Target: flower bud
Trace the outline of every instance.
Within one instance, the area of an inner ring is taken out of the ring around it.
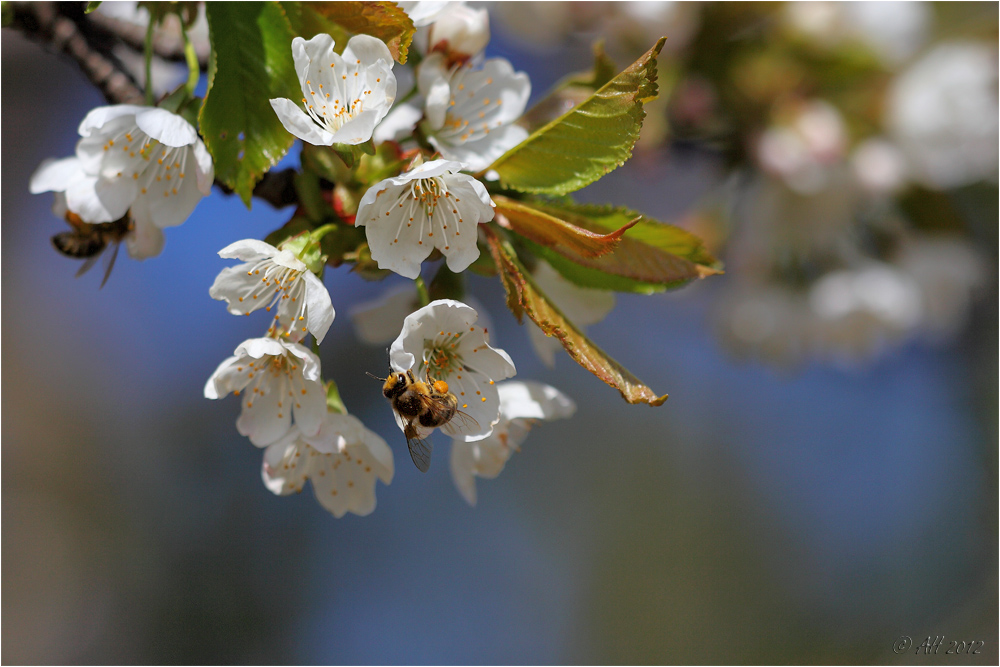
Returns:
[[[439,51],[444,52],[450,62],[460,62],[468,59],[482,51],[489,42],[490,36],[488,11],[484,9],[475,10],[464,5],[459,5],[442,13],[430,27],[428,43],[430,51]]]

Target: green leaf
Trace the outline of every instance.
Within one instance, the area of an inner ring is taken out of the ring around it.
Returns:
[[[344,2],[317,2],[303,3],[302,10],[307,17],[310,12],[355,34],[368,34],[385,42],[395,60],[402,64],[406,62],[407,53],[415,31],[412,21],[406,13],[393,2],[384,1],[368,2],[342,1]]]
[[[638,138],[644,116],[643,104],[656,96],[656,58],[666,39],[662,38],[647,53],[580,104],[533,133],[524,141],[500,157],[491,167],[499,173],[502,186],[526,192],[562,195],[586,186],[622,164],[630,157],[632,148]]]
[[[517,245],[526,247],[531,253],[547,262],[566,279],[579,286],[587,288],[648,295],[658,293],[687,283],[689,281],[682,281],[676,284],[659,284],[642,282],[606,273],[599,270],[582,266],[570,260],[553,250],[528,241],[522,241]]]
[[[342,52],[350,35],[340,26],[317,13],[313,8],[324,3],[314,2],[300,2],[296,0],[285,0],[280,3],[287,16],[293,31],[296,35],[308,40],[318,34],[326,33],[332,36],[335,42],[335,50]]]
[[[559,252],[574,257],[596,258],[612,252],[618,245],[623,234],[638,222],[641,216],[625,223],[622,227],[607,234],[599,234],[575,225],[536,207],[532,204],[494,195],[498,223],[527,238],[544,246],[557,248]]]
[[[87,3],[85,10],[85,14],[89,14],[98,9],[102,2],[101,0],[92,0]]]
[[[567,109],[579,105],[591,97],[595,91],[609,82],[617,71],[617,67],[605,53],[603,40],[597,40],[593,46],[595,61],[593,69],[587,72],[571,74],[560,81],[540,100],[519,119],[518,123],[532,132],[565,113]]]
[[[541,291],[520,262],[509,243],[499,238],[491,228],[484,227],[488,245],[498,268],[507,294],[508,304],[517,306],[511,309],[520,321],[522,310],[548,335],[557,337],[574,361],[617,390],[628,403],[645,403],[655,406],[660,405],[667,399],[667,395],[659,396],[585,336]]]
[[[206,4],[212,46],[207,94],[199,118],[203,138],[214,159],[216,177],[239,194],[249,209],[253,187],[266,171],[282,158],[295,140],[285,129],[268,102],[272,98],[298,99],[301,94],[291,55],[292,30],[281,6],[275,2],[210,2]]]

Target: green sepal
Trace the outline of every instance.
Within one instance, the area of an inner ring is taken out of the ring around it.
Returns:
[[[327,256],[327,265],[337,267],[344,263],[362,244],[366,244],[366,238],[363,228],[359,228],[346,224],[338,224],[335,228],[324,235],[320,243],[323,254]]]
[[[371,256],[370,248],[367,243],[363,243],[352,253],[345,255],[345,260],[354,263],[351,271],[367,281],[381,281],[393,273],[388,270],[379,268],[377,263]]]
[[[320,230],[313,230],[289,237],[277,247],[292,253],[307,266],[309,270],[318,275],[322,275],[322,271],[327,259],[322,252],[320,240],[317,236]]]
[[[306,216],[296,215],[289,220],[286,224],[268,234],[263,240],[274,247],[278,247],[287,240],[294,236],[309,232],[314,228],[311,222]]]
[[[341,159],[349,170],[359,163],[363,155],[375,156],[375,149],[373,139],[369,139],[368,141],[357,145],[334,143],[331,148]]]
[[[327,399],[326,401],[328,412],[332,412],[340,414],[347,414],[347,411],[341,398],[337,385],[333,380],[329,380],[326,384],[326,389]]]

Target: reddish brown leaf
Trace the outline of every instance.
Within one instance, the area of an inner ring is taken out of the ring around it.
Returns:
[[[500,272],[507,295],[508,305],[520,321],[524,312],[547,334],[558,338],[574,361],[617,390],[628,403],[645,403],[655,406],[661,405],[667,398],[666,393],[661,397],[588,339],[539,289],[531,277],[520,263],[509,243],[499,238],[489,226],[483,226],[494,261]]]
[[[498,215],[498,223],[527,238],[546,247],[551,247],[571,258],[578,256],[589,258],[601,257],[613,251],[618,245],[622,235],[639,221],[640,217],[607,234],[596,233],[575,225],[526,203],[499,196],[493,196]]]

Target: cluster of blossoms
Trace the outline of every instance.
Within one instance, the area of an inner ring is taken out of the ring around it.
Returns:
[[[495,206],[483,184],[468,172],[481,170],[527,135],[513,123],[524,110],[530,88],[527,77],[502,59],[482,60],[480,52],[488,40],[486,13],[454,3],[417,20],[426,53],[417,73],[420,94],[391,110],[398,92],[393,60],[384,42],[364,34],[352,37],[340,55],[330,35],[294,39],[291,48],[303,98],[269,100],[286,131],[314,146],[359,145],[369,141],[407,141],[418,127],[441,157],[424,162],[418,157],[407,170],[372,185],[358,202],[354,225],[364,227],[373,262],[406,278],[419,279],[422,263],[437,250],[453,273],[464,272],[479,256],[478,225],[493,219]],[[318,229],[275,246],[251,238],[236,242],[218,253],[244,263],[222,270],[209,292],[213,298],[225,301],[230,313],[244,316],[261,309],[274,314],[264,337],[245,341],[214,372],[204,388],[206,398],[242,395],[242,408],[236,429],[264,451],[262,473],[266,488],[280,495],[301,491],[309,480],[319,502],[336,516],[371,513],[375,506],[375,479],[390,484],[395,470],[391,450],[383,439],[345,411],[329,380],[324,383],[317,349],[335,317],[330,294],[321,282],[323,262],[315,262],[324,231]],[[454,395],[458,414],[440,427],[452,436],[451,468],[457,487],[470,504],[476,503],[474,476],[495,477],[536,420],[567,417],[576,409],[571,400],[549,385],[504,381],[516,374],[514,364],[504,350],[492,347],[478,312],[463,302],[441,299],[416,308],[416,292],[411,287],[385,322],[398,334],[390,348],[390,373],[412,373],[415,380]],[[394,411],[400,429],[416,438],[425,439],[434,429]],[[312,351],[302,343],[310,333],[315,341]]]
[[[467,503],[476,504],[475,477],[495,478],[537,421],[570,417],[576,409],[572,400],[550,385],[512,380],[516,367],[507,352],[490,344],[488,315],[480,308],[451,297],[432,300],[421,276],[424,262],[443,260],[448,272],[459,275],[478,262],[489,234],[481,226],[499,217],[486,183],[500,178],[490,166],[529,136],[520,124],[531,90],[528,77],[502,58],[484,58],[490,35],[488,13],[461,3],[400,3],[415,24],[413,69],[398,66],[387,44],[367,34],[354,35],[340,51],[330,34],[293,38],[289,50],[302,97],[266,100],[282,128],[303,142],[303,174],[311,155],[335,156],[347,171],[326,179],[335,186],[322,192],[328,210],[303,228],[293,224],[308,206],[302,198],[292,222],[268,241],[243,238],[217,253],[238,263],[221,269],[208,293],[235,315],[268,314],[262,336],[241,342],[207,379],[203,396],[218,400],[231,394],[242,399],[236,430],[262,451],[262,475],[266,488],[279,495],[302,491],[309,481],[320,504],[338,518],[349,512],[363,516],[374,510],[376,480],[389,485],[395,473],[391,446],[346,410],[333,380],[323,375],[319,347],[336,319],[333,301],[323,282],[324,267],[339,265],[349,253],[330,256],[324,238],[364,233],[352,260],[374,272],[393,272],[415,282],[403,291],[389,290],[377,303],[357,307],[352,314],[361,340],[389,346],[389,375],[382,390],[419,470],[426,470],[430,456],[429,436],[438,428],[452,438],[450,468],[457,488]],[[43,163],[31,179],[31,192],[56,191],[55,209],[81,237],[103,225],[116,224],[133,258],[156,256],[163,247],[163,228],[183,223],[214,182],[214,163],[196,128],[192,104],[195,78],[188,81],[187,96],[170,93],[159,106],[118,105],[94,109],[82,122],[75,156]],[[576,285],[539,256],[529,263],[532,281],[580,328],[602,320],[615,305],[612,291]],[[530,338],[544,364],[553,365],[559,343],[534,325]],[[369,154],[375,167],[361,178],[360,155]],[[606,237],[581,229],[588,239]]]

